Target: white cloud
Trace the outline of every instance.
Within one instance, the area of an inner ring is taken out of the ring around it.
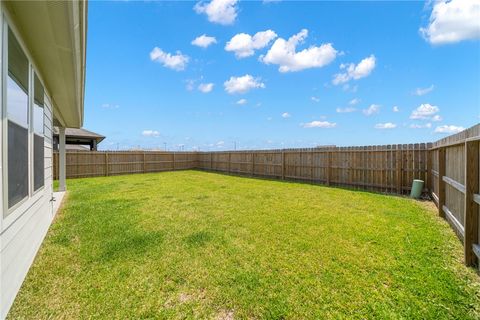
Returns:
[[[159,137],[160,135],[160,133],[158,131],[154,130],[143,130],[142,133],[143,136],[148,137]]]
[[[297,45],[303,42],[308,35],[308,29],[304,29],[292,36],[287,40],[280,38],[277,39],[267,53],[268,54],[260,56],[260,61],[266,64],[274,64],[279,65],[279,72],[291,72],[298,71],[310,68],[317,68],[322,67],[332,62],[336,58],[337,52],[330,42],[319,46],[313,46],[298,52],[296,52]]]
[[[375,104],[371,104],[368,108],[362,110],[362,111],[366,116],[370,116],[374,114],[379,113],[380,109],[380,106]]]
[[[174,55],[164,52],[161,48],[155,47],[150,53],[150,60],[161,63],[165,67],[178,71],[184,70],[189,61],[189,57],[180,53],[178,50]]]
[[[200,85],[199,83],[198,90],[201,91],[203,93],[208,93],[212,91],[214,86],[214,84],[212,83],[201,83]]]
[[[460,126],[450,125],[442,125],[444,126],[440,126],[436,127],[435,132],[436,133],[445,133],[452,134],[460,132],[464,130],[465,130],[465,128]]]
[[[411,124],[409,127],[413,129],[432,128],[432,124],[431,123],[427,123],[425,124]]]
[[[191,44],[199,47],[206,48],[211,45],[217,43],[217,41],[215,37],[208,36],[205,34],[202,35],[194,39],[191,43]]]
[[[247,100],[242,98],[242,99],[239,100],[235,103],[239,105],[244,105],[248,102]]]
[[[392,111],[395,112],[399,112],[400,110],[398,106],[393,106]]]
[[[413,94],[417,96],[422,96],[429,93],[429,92],[433,91],[434,87],[433,83],[432,85],[426,88],[417,88],[414,92]]]
[[[432,44],[442,44],[455,43],[463,40],[480,39],[480,0],[441,0],[434,3],[428,26],[424,28],[420,28],[420,32],[426,40]]]
[[[441,116],[439,115],[434,115],[431,119],[432,121],[437,122],[441,121],[443,120]]]
[[[282,118],[290,118],[291,116],[291,114],[287,112],[285,112],[281,114]]]
[[[376,130],[377,129],[393,129],[397,127],[397,125],[393,123],[389,122],[385,123],[378,123],[374,126]]]
[[[334,123],[326,121],[314,121],[310,122],[302,124],[300,125],[304,128],[332,128],[336,127],[336,123]]]
[[[357,98],[355,98],[349,101],[350,106],[351,105],[357,105],[361,100]]]
[[[339,113],[348,113],[355,112],[356,110],[355,108],[351,107],[347,107],[345,108],[336,108],[336,112]]]
[[[101,107],[107,109],[118,109],[119,107],[120,106],[116,104],[112,104],[104,103],[106,104],[102,104]]]
[[[375,67],[376,63],[376,59],[374,55],[370,55],[369,57],[365,58],[356,65],[354,63],[344,64],[339,65],[341,69],[346,71],[342,73],[335,74],[332,82],[335,86],[347,82],[351,80],[357,80],[363,78],[367,76],[372,72]]]
[[[311,99],[313,102],[317,102],[317,104],[320,100],[318,97],[312,96]]]
[[[261,49],[267,46],[271,41],[277,37],[277,35],[274,31],[270,30],[258,32],[253,36],[245,33],[240,33],[235,35],[231,39],[225,46],[226,51],[234,52],[237,58],[243,58],[248,57],[254,55],[255,50]]]
[[[419,107],[412,111],[411,116],[410,114],[410,119],[418,119],[427,120],[432,119],[432,118],[435,114],[439,112],[439,108],[436,106],[431,105],[427,103],[428,104],[421,104]]]
[[[238,10],[237,4],[238,0],[213,0],[209,2],[202,1],[198,2],[194,7],[195,12],[199,14],[206,14],[209,21],[215,23],[223,25],[230,25],[234,23],[237,16]]]
[[[247,92],[252,89],[261,88],[265,88],[265,84],[261,82],[261,78],[255,78],[247,73],[246,75],[239,77],[235,77],[233,76],[228,80],[224,82],[225,90],[230,94],[242,94]]]

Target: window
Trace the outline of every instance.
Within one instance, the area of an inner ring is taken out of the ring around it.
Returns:
[[[45,183],[44,124],[45,90],[40,78],[34,71],[28,58],[10,27],[6,25],[3,42],[5,50],[3,60],[5,64],[2,70],[2,76],[4,80],[3,104],[2,105],[7,124],[4,129],[5,139],[4,151],[7,157],[3,158],[5,171],[4,187],[6,191],[6,198],[5,203],[8,210],[2,210],[4,218],[31,195],[42,188]]]
[[[33,159],[34,163],[33,168],[33,177],[34,191],[35,191],[44,186],[44,89],[37,75],[34,73],[34,92],[33,115]]]
[[[7,133],[8,139],[7,146],[8,158],[7,174],[8,186],[8,208],[12,207],[28,196],[29,192],[28,177],[29,173],[28,166],[28,129],[29,125],[28,116],[29,103],[28,98],[29,68],[29,61],[9,27],[8,32],[8,53],[7,57],[8,73],[6,81],[6,99],[7,119],[8,123],[7,128]]]

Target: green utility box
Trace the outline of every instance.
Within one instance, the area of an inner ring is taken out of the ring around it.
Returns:
[[[410,196],[412,198],[418,199],[421,195],[422,193],[424,182],[425,181],[421,180],[416,179],[414,180],[413,181]]]

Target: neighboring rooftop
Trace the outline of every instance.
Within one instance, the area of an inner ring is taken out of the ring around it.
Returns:
[[[79,150],[83,149],[87,150],[87,148],[74,148],[67,145],[88,146],[91,151],[96,151],[99,143],[105,139],[105,136],[99,134],[82,128],[66,128],[65,130],[66,142],[68,150]],[[58,150],[58,144],[59,130],[58,126],[53,128],[54,142],[54,150]]]
[[[90,151],[90,147],[86,145],[82,145],[66,144],[66,150],[69,151]]]

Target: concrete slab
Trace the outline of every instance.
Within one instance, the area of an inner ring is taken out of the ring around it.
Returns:
[[[54,217],[57,213],[57,212],[61,206],[62,203],[65,195],[67,193],[64,191],[62,192],[54,192],[53,195],[53,211]]]

